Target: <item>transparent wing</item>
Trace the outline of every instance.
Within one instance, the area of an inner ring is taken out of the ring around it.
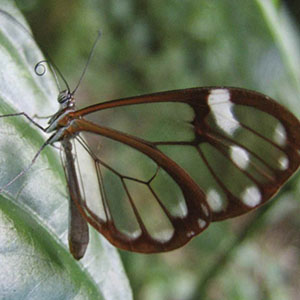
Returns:
[[[80,183],[82,199],[74,198],[81,212],[88,221],[92,225],[116,246],[127,250],[147,253],[167,251],[177,248],[188,242],[191,238],[204,230],[209,224],[211,216],[204,195],[198,186],[187,173],[160,151],[141,141],[126,137],[126,142],[123,143],[95,134],[98,127],[94,128],[84,120],[79,126],[89,126],[90,133],[85,132],[84,138],[78,137],[74,142],[74,156],[77,162],[77,175]],[[94,162],[94,172],[86,173],[84,167],[89,160]],[[118,158],[111,155],[110,149],[118,148],[121,154]],[[134,143],[140,150],[133,148]]]
[[[85,135],[80,145],[95,162],[95,171],[97,177],[92,186],[98,186],[98,197],[85,196],[86,204],[82,210],[89,222],[117,246],[130,250],[144,252],[166,251],[180,246],[188,241],[191,237],[205,229],[211,219],[215,221],[233,217],[247,212],[261,205],[271,198],[299,166],[300,128],[298,120],[282,106],[262,94],[246,90],[233,88],[202,88],[167,92],[107,102],[86,108],[75,113],[75,117],[85,115],[89,120],[77,120],[70,131],[81,132]],[[93,207],[88,203],[90,198],[97,199]]]

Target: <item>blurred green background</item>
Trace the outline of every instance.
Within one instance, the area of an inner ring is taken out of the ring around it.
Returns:
[[[300,65],[298,56],[300,48],[296,18],[298,1],[289,1],[290,11],[283,1],[225,0],[164,0],[126,0],[112,1],[100,0],[46,1],[38,0],[20,1],[16,3],[25,15],[41,48],[49,53],[73,88],[77,83],[98,30],[102,30],[102,36],[91,64],[77,94],[80,107],[106,100],[140,94],[195,86],[226,85],[253,89],[271,96],[290,108],[299,118]],[[299,299],[300,285],[300,227],[299,175],[295,175],[271,203],[254,213],[232,220],[211,225],[208,230],[181,249],[169,253],[153,255],[142,255],[120,251],[136,299],[148,300],[223,299]]]

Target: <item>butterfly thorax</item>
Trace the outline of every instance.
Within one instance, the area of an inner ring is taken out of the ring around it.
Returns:
[[[58,131],[53,136],[53,142],[60,140],[61,140],[64,130],[67,130],[67,128],[70,124],[74,118],[73,113],[75,110],[75,100],[72,93],[70,91],[66,90],[59,93],[58,100],[60,106],[59,110],[50,118],[48,122],[49,126],[47,127],[46,132],[49,133],[54,131]]]

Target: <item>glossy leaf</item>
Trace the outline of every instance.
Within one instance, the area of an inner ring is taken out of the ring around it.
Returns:
[[[47,148],[30,171],[7,189],[8,200],[0,206],[6,212],[1,216],[5,219],[5,213],[11,210],[17,213],[10,215],[11,224],[19,224],[23,209],[38,222],[33,226],[38,230],[36,234],[30,235],[33,256],[41,255],[52,258],[51,251],[58,255],[63,251],[63,256],[68,256],[67,252],[66,243],[68,216],[68,197],[66,193],[66,184],[58,153],[53,147]],[[43,116],[53,114],[57,107],[56,99],[57,91],[54,83],[50,75],[39,77],[34,74],[34,65],[43,58],[40,52],[29,35],[0,13],[0,70],[0,104],[1,114],[24,111],[31,115],[37,114]],[[101,238],[95,236],[92,240],[87,256],[79,266],[73,259],[62,263],[62,272],[68,275],[70,268],[77,268],[85,279],[71,283],[65,286],[65,292],[69,297],[74,289],[84,291],[94,290],[92,294],[86,292],[76,295],[85,300],[87,296],[94,300],[95,290],[103,294],[104,299],[131,299],[131,293],[128,282],[116,250],[106,242],[102,243]],[[34,154],[46,138],[40,131],[33,127],[22,117],[6,118],[0,120],[0,134],[1,168],[0,181],[2,186],[29,164]],[[24,24],[24,20],[11,1],[1,0],[0,8],[9,12]],[[38,242],[39,238],[45,230],[54,239],[58,241],[51,249],[47,247],[34,247],[39,243],[43,244],[44,240]],[[10,253],[4,250],[0,265],[1,278],[6,275],[5,262]],[[15,268],[11,274],[19,274],[21,265],[17,264],[18,253],[10,263]],[[41,285],[36,285],[35,290],[41,298],[49,298]],[[39,274],[41,270],[37,268],[37,277],[32,277],[37,284],[42,277]],[[20,232],[21,239],[28,239],[25,231]],[[21,244],[20,249],[25,248],[27,244]],[[44,125],[46,120],[39,120]],[[28,283],[28,291],[30,291],[30,283]],[[7,282],[2,282],[5,288]],[[9,228],[13,225],[4,225]]]

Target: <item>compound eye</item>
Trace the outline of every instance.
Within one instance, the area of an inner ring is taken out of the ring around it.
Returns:
[[[70,92],[68,90],[64,90],[60,92],[58,96],[58,102],[61,104],[66,102],[71,98],[70,96]]]

